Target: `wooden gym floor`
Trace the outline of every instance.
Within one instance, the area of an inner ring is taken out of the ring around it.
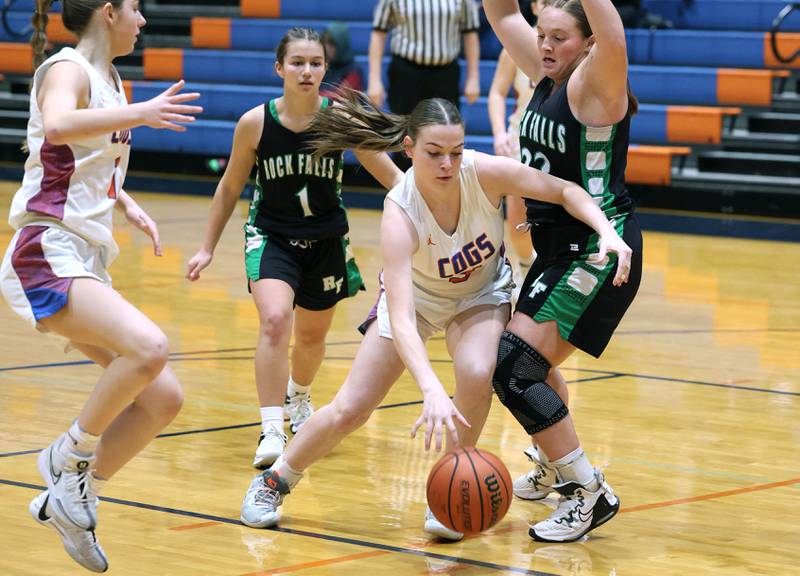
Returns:
[[[506,518],[491,531],[455,544],[431,542],[422,531],[425,478],[435,458],[407,435],[420,410],[418,390],[405,375],[367,424],[311,470],[285,504],[283,521],[277,530],[252,530],[239,524],[239,505],[253,473],[250,464],[259,432],[252,359],[258,320],[243,277],[241,228],[247,205],[238,206],[210,268],[196,285],[184,280],[185,263],[200,245],[209,199],[143,194],[136,198],[159,222],[165,257],[154,258],[147,238],[120,221],[115,232],[123,253],[112,268],[115,288],[156,321],[170,337],[173,365],[186,391],[185,407],[172,425],[107,485],[101,505],[98,534],[115,575],[185,575],[348,574],[518,574],[602,576],[695,574],[734,575],[796,574],[800,554],[800,244],[646,232],[645,275],[639,295],[601,361],[578,353],[563,367],[570,384],[571,406],[585,450],[621,496],[622,512],[583,543],[542,545],[529,540],[526,524],[550,513],[547,505],[515,500]],[[75,352],[64,355],[57,340],[38,335],[2,305],[0,317],[0,575],[86,574],[65,555],[55,534],[29,519],[26,506],[43,484],[35,468],[36,453],[67,427],[100,372]],[[369,290],[340,306],[328,342],[327,357],[314,385],[313,399],[318,407],[330,399],[345,376],[360,339],[355,328],[374,302],[379,212],[351,211],[351,239]],[[514,477],[528,470],[522,452],[529,440],[496,400],[479,445],[501,456]],[[452,369],[440,337],[430,343],[430,354],[444,384],[452,386]],[[0,184],[2,247],[12,236],[4,218],[16,183]]]

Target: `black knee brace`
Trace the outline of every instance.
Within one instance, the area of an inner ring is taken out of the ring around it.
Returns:
[[[568,409],[559,396],[545,381],[550,368],[549,362],[533,348],[513,333],[504,330],[501,336],[498,351],[496,367],[493,376],[493,387],[499,399],[511,412],[528,434],[535,434],[553,425],[567,416]]]

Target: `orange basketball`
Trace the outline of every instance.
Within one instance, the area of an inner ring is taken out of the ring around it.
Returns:
[[[499,458],[489,452],[472,447],[466,447],[447,453],[433,466],[427,481],[427,498],[428,504],[435,517],[447,527],[466,534],[484,531],[498,523],[504,516],[509,508],[512,497],[512,483],[508,470]]]

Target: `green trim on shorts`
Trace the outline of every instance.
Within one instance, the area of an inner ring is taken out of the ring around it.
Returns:
[[[343,253],[345,260],[345,264],[347,280],[347,297],[352,297],[356,295],[360,289],[364,289],[364,283],[350,246],[349,236],[344,234],[341,239]]]
[[[591,235],[585,252],[580,260],[576,260],[559,280],[550,293],[542,306],[533,318],[537,322],[556,321],[560,334],[564,340],[568,341],[573,330],[585,311],[589,307],[609,276],[614,270],[617,259],[616,254],[608,254],[608,260],[602,269],[587,262],[588,255],[596,253],[600,236],[596,233]],[[597,279],[590,292],[585,294],[573,285],[579,285],[590,277]],[[613,223],[618,234],[622,237],[625,218],[621,218]]]
[[[247,223],[244,228],[245,234],[245,245],[244,249],[246,273],[249,280],[256,281],[260,279],[260,266],[263,252],[268,242],[268,236],[258,228]]]
[[[580,163],[582,183],[583,188],[592,194],[590,180],[602,179],[602,189],[600,195],[593,195],[594,200],[609,219],[617,215],[618,209],[613,205],[616,200],[616,196],[610,189],[610,180],[612,169],[612,163],[616,160],[613,156],[613,145],[619,123],[610,126],[607,140],[591,140],[586,136],[589,130],[599,131],[603,129],[591,129],[584,125],[581,126],[580,149]],[[605,157],[605,167],[601,169],[588,169],[587,160],[589,152],[596,153],[603,153]]]

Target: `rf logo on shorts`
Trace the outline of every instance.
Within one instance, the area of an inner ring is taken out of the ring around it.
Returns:
[[[343,278],[337,278],[334,276],[323,277],[323,290],[328,291],[335,290],[337,294],[341,292],[341,288],[343,283]]]
[[[540,274],[535,281],[529,293],[529,298],[535,298],[536,295],[541,292],[545,292],[548,288],[546,284],[541,281],[543,274]]]

